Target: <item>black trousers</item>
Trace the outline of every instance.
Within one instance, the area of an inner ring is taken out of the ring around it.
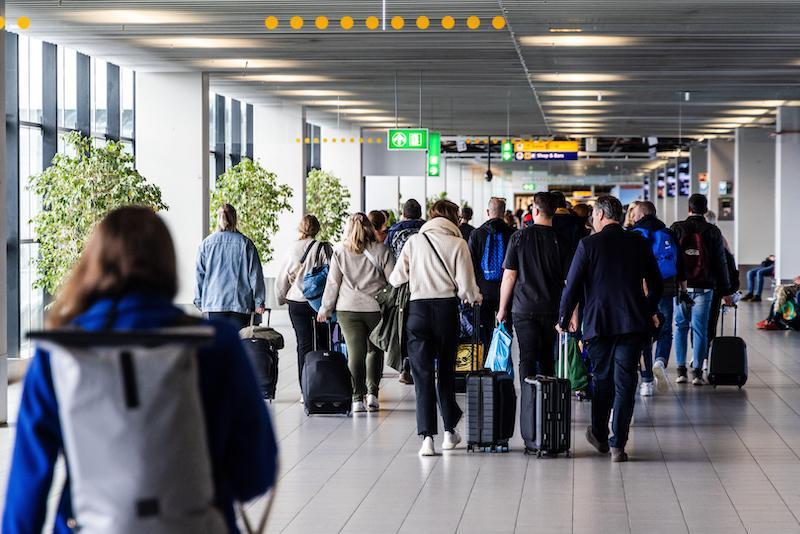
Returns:
[[[717,337],[718,325],[720,315],[722,300],[722,296],[716,291],[714,291],[709,314],[709,321],[707,333],[708,343],[710,348],[711,344],[715,337]]]
[[[330,348],[330,342],[328,338],[328,327],[323,323],[316,323],[316,316],[317,314],[308,302],[304,302],[288,301],[288,307],[290,320],[296,335],[297,345],[298,379],[300,381],[302,374],[302,370],[306,354],[314,350],[314,345],[315,327],[318,343],[318,348],[322,350]]]
[[[456,401],[455,392],[455,358],[458,346],[459,324],[458,299],[438,299],[416,300],[410,302],[406,327],[408,352],[412,370],[416,395],[416,414],[418,435],[431,436],[438,434],[436,402],[437,396],[445,431],[453,431],[463,414]],[[436,364],[438,360],[438,383],[436,379]]]
[[[596,438],[602,442],[607,440],[611,447],[624,448],[628,440],[629,428],[633,413],[638,377],[638,363],[645,334],[626,334],[615,336],[598,336],[587,341],[589,357],[593,366],[594,393],[592,401],[592,430]],[[608,426],[612,407],[614,411],[614,418],[612,426],[613,437],[608,439],[609,433]]]
[[[251,318],[250,314],[246,314],[234,312],[209,312],[205,315],[210,319],[226,321],[234,326],[239,330],[248,326],[249,326]]]
[[[554,349],[557,337],[555,326],[557,319],[557,315],[537,314],[523,314],[513,313],[513,320],[514,336],[516,336],[519,347],[519,379],[521,385],[525,378],[534,376],[538,374],[549,376],[555,376]]]

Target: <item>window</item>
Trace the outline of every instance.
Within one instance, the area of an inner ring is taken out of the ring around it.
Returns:
[[[134,137],[134,122],[135,118],[134,114],[135,92],[135,75],[132,70],[125,68],[120,68],[120,95],[121,103],[120,108],[121,112],[120,129],[121,138],[132,141]]]
[[[99,59],[91,58],[91,128],[93,137],[103,138],[107,131],[108,122],[107,117],[108,112],[107,107],[108,98],[107,93],[108,88],[107,69],[108,69],[107,62]]]
[[[63,129],[71,130],[76,128],[77,120],[77,55],[76,51],[65,47],[59,46],[57,56],[57,75],[58,97],[58,126]]]
[[[42,119],[43,99],[42,101],[43,87],[42,76],[43,72],[42,61],[42,42],[25,36],[19,38],[18,52],[19,62],[19,121],[40,124]]]

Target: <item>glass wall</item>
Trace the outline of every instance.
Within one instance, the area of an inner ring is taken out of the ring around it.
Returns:
[[[134,130],[135,74],[132,70],[114,66],[101,59],[89,58],[70,48],[46,43],[23,34],[4,32],[7,50],[17,50],[7,55],[6,73],[7,115],[7,153],[17,155],[16,166],[12,155],[8,157],[9,205],[12,215],[16,213],[16,225],[10,216],[8,280],[9,294],[6,318],[9,329],[9,356],[25,356],[30,351],[24,337],[28,330],[42,328],[46,296],[43,291],[34,288],[38,250],[32,219],[41,210],[41,201],[29,188],[30,177],[40,173],[49,164],[54,153],[67,151],[63,138],[66,132],[80,129],[91,133],[96,147],[112,140],[121,140],[132,154],[135,149]],[[110,120],[109,114],[119,112],[119,120]],[[88,124],[80,124],[81,117],[88,117]],[[81,80],[81,72],[86,73],[87,79]]]
[[[253,159],[252,149],[253,145],[252,134],[252,127],[247,120],[253,116],[253,106],[228,97],[211,92],[209,96],[209,163],[210,174],[216,178],[226,170],[239,163],[243,157]],[[214,179],[209,186],[214,187]]]

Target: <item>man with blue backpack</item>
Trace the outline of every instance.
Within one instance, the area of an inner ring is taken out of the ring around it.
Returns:
[[[667,391],[667,375],[666,370],[672,345],[673,333],[673,300],[677,294],[677,283],[679,271],[681,267],[679,247],[674,235],[656,215],[656,207],[652,202],[644,201],[637,204],[632,213],[634,225],[631,230],[643,235],[650,243],[664,283],[664,290],[658,305],[658,313],[662,316],[660,327],[654,336],[656,348],[654,360],[653,355],[653,342],[649,339],[645,342],[642,352],[644,363],[641,372],[640,396],[652,396],[655,388],[660,394]]]
[[[500,289],[503,273],[503,264],[508,246],[515,229],[506,224],[503,218],[506,207],[505,199],[493,197],[489,200],[487,211],[488,220],[478,228],[472,231],[468,241],[477,283],[484,298],[480,309],[480,328],[481,340],[487,349],[490,345],[495,323],[495,317],[499,309]],[[512,325],[506,324],[510,332]]]

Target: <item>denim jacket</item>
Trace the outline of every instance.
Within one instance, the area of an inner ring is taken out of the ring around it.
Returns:
[[[203,312],[233,312],[247,314],[265,305],[265,287],[261,263],[256,249],[252,241],[242,234],[234,231],[218,231],[207,237],[201,244],[198,250],[196,268],[195,306]]]

